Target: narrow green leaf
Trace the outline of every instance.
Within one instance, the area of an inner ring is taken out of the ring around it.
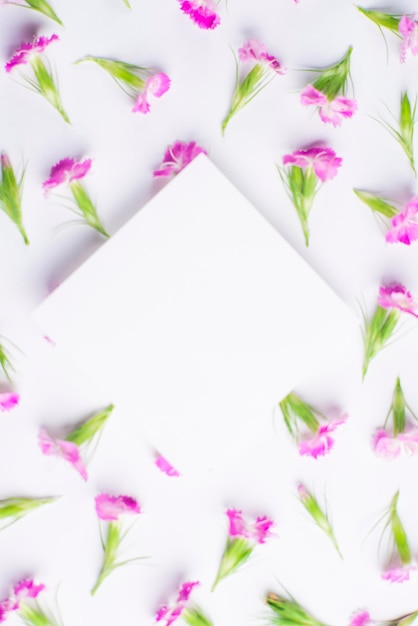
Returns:
[[[411,561],[412,557],[406,533],[397,512],[397,504],[399,496],[399,490],[392,500],[390,507],[390,518],[391,528],[395,545],[397,549],[400,558],[403,565],[408,565]]]
[[[389,14],[373,10],[367,9],[357,6],[356,8],[364,15],[376,24],[381,27],[388,29],[394,33],[399,34],[399,25],[400,17],[396,14]]]
[[[96,230],[108,239],[110,236],[105,229],[99,218],[95,207],[86,191],[80,182],[76,181],[70,182],[70,188],[77,206],[84,218],[87,224]]]
[[[24,173],[18,182],[14,170],[8,157],[4,152],[0,155],[1,169],[0,194],[0,209],[14,222],[22,236],[26,245],[28,245],[29,241],[23,225],[22,209],[21,208],[23,183]],[[0,353],[0,362],[3,356]]]
[[[215,581],[212,587],[212,591],[214,590],[219,582],[232,573],[246,561],[252,553],[253,549],[252,545],[244,538],[239,537],[233,538],[228,537],[225,549]]]
[[[193,606],[190,608],[187,607],[182,613],[181,616],[184,621],[190,626],[213,626],[213,622],[208,618],[200,608],[200,607]]]
[[[64,25],[57,15],[50,5],[46,0],[24,0],[30,8],[43,14],[56,22],[62,26]]]
[[[320,74],[319,78],[312,85],[321,92],[325,94],[330,101],[335,99],[339,94],[345,94],[347,80],[350,73],[350,59],[352,51],[352,47],[349,47],[343,58],[338,62],[322,70],[318,70]]]
[[[290,600],[278,595],[274,593],[269,593],[265,599],[266,604],[272,609],[273,615],[269,618],[270,624],[280,626],[325,626],[322,622],[321,623],[293,599]]]
[[[63,107],[59,92],[52,76],[41,59],[39,55],[33,55],[31,59],[31,63],[37,82],[39,92],[61,115],[64,120],[65,121],[70,124],[70,121]]]
[[[393,417],[393,422],[394,436],[396,437],[399,433],[403,433],[405,429],[406,423],[406,418],[405,399],[401,385],[399,376],[396,381],[395,387],[393,395],[392,405]]]
[[[65,438],[66,440],[76,444],[77,446],[81,446],[81,445],[91,441],[96,434],[101,430],[114,409],[114,405],[112,404],[104,410],[96,414],[76,428],[69,434]]]
[[[399,212],[395,207],[387,202],[383,199],[368,192],[355,189],[353,190],[357,197],[374,211],[386,217],[391,218],[398,214]]]

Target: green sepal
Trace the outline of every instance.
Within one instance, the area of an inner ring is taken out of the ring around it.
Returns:
[[[188,607],[182,612],[181,616],[184,621],[190,626],[213,626],[213,622],[207,617],[200,607],[192,606],[193,607]]]
[[[368,368],[371,361],[385,345],[392,335],[394,331],[400,316],[400,312],[395,309],[384,309],[378,305],[374,314],[371,320],[366,326],[364,339],[365,350],[363,368],[363,380],[367,372]]]
[[[58,497],[36,498],[23,498],[14,497],[0,500],[0,519],[14,518],[19,519],[28,513],[44,505],[55,501]]]
[[[64,438],[78,446],[80,446],[91,441],[96,434],[101,430],[114,409],[114,405],[112,404],[104,410],[96,414],[76,428]]]
[[[117,60],[114,60],[102,57],[91,56],[87,56],[77,62],[78,63],[87,61],[91,61],[95,63],[107,72],[118,84],[125,92],[127,87],[130,90],[129,95],[134,96],[138,91],[142,91],[145,87],[145,81],[144,77],[149,71],[148,69],[132,64]]]
[[[393,432],[395,437],[399,434],[404,432],[406,424],[406,406],[405,399],[401,385],[399,376],[396,381],[395,387],[393,395],[392,405],[393,419]]]
[[[11,382],[11,372],[14,371],[14,368],[7,351],[4,347],[4,346],[0,344],[0,367],[8,380]]]
[[[278,403],[283,415],[285,423],[291,435],[295,438],[297,438],[298,430],[298,420],[301,420],[313,433],[317,433],[320,425],[315,413],[315,409],[304,401],[293,392],[288,394],[288,395]]]
[[[273,626],[325,626],[322,622],[321,623],[293,599],[284,598],[274,593],[269,593],[265,599],[266,604],[272,609],[273,615],[269,617],[269,623]]]
[[[315,497],[303,486],[307,496],[301,497],[298,497],[305,508],[319,528],[328,536],[337,552],[340,557],[343,558],[334,534],[333,528],[327,515],[321,508]]]
[[[123,0],[124,4],[130,9],[131,9],[131,6],[128,0]]]
[[[405,615],[395,620],[391,620],[390,622],[390,626],[410,626],[415,620],[418,616],[418,610],[411,613]]]
[[[394,543],[400,558],[403,565],[407,565],[411,563],[412,556],[405,530],[397,512],[397,504],[399,496],[399,490],[392,500],[389,511],[389,517]]]
[[[60,113],[65,122],[69,124],[71,123],[63,107],[58,89],[51,74],[46,67],[39,55],[34,55],[31,59],[31,63],[37,82],[33,84],[34,88]]]
[[[399,26],[400,16],[396,14],[389,14],[374,10],[367,9],[357,6],[356,8],[373,22],[380,27],[385,28],[399,35]]]
[[[368,192],[359,190],[357,189],[353,189],[354,192],[360,200],[368,206],[373,211],[382,215],[388,218],[392,218],[398,214],[399,210],[385,200]]]
[[[32,9],[41,13],[58,23],[59,25],[63,26],[63,24],[55,12],[46,0],[24,0],[28,6],[28,8]]]
[[[22,209],[21,208],[24,171],[18,180],[8,157],[3,153],[0,158],[1,164],[0,199],[0,209],[14,222],[23,238],[26,245],[30,243],[23,225]],[[0,363],[2,358],[0,354]]]
[[[37,603],[36,607],[31,606],[26,602],[24,601],[19,604],[18,614],[20,618],[21,616],[23,622],[28,626],[57,626],[56,621],[47,616]]]
[[[104,557],[102,567],[96,583],[91,591],[91,595],[94,595],[105,578],[111,574],[114,569],[118,566],[116,562],[119,547],[121,540],[121,529],[118,521],[110,521],[108,525],[106,540],[104,546]]]
[[[318,70],[320,74],[319,78],[313,83],[313,87],[315,88],[325,95],[329,101],[334,100],[339,94],[345,94],[348,77],[350,73],[350,59],[352,51],[351,45],[342,59],[338,62],[322,70]]]
[[[245,538],[239,537],[228,537],[227,543],[224,552],[218,572],[214,583],[211,590],[214,591],[218,583],[226,577],[233,573],[238,568],[247,560],[253,551],[253,547]]]
[[[108,239],[110,236],[105,229],[98,216],[96,209],[91,200],[87,192],[81,183],[77,181],[70,182],[70,188],[77,206],[80,212],[84,218],[87,224],[93,228]]]

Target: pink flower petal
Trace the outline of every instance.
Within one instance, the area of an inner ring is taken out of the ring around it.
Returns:
[[[393,217],[391,221],[392,227],[386,234],[386,241],[390,243],[400,242],[409,245],[418,238],[418,215],[418,197],[413,197],[407,204],[402,211]]]
[[[146,84],[146,91],[150,93],[156,97],[160,97],[167,92],[170,86],[171,82],[169,77],[164,73],[157,73],[147,79]]]
[[[338,97],[320,107],[319,112],[321,120],[325,123],[330,123],[335,127],[340,126],[344,118],[351,118],[357,110],[357,102],[339,95]]]
[[[387,286],[381,286],[379,290],[378,303],[379,306],[386,309],[396,309],[410,314],[418,318],[418,306],[415,302],[410,292],[401,284],[395,283]]]
[[[382,429],[378,429],[373,437],[372,444],[373,449],[376,454],[381,457],[387,460],[393,459],[399,456],[401,452],[401,446],[400,441],[396,438],[392,438],[386,430]]]
[[[316,459],[320,456],[323,456],[329,453],[332,449],[334,445],[334,441],[330,434],[334,432],[338,427],[346,422],[348,415],[344,414],[339,420],[335,420],[319,428],[317,433],[312,434],[299,442],[299,454],[305,456],[309,456]]]
[[[334,178],[338,170],[342,163],[342,159],[336,156],[335,152],[330,148],[326,146],[317,146],[304,150],[295,150],[292,154],[284,155],[283,160],[283,165],[294,165],[303,169],[312,167],[317,177],[323,182]]]
[[[403,15],[399,22],[398,26],[399,32],[403,38],[403,41],[401,45],[401,63],[405,62],[406,58],[407,51],[409,50],[414,57],[418,54],[418,23],[414,21],[414,16],[410,17],[406,15]]]
[[[197,156],[202,153],[207,155],[207,151],[199,146],[194,142],[187,142],[177,141],[166,149],[162,164],[153,173],[153,177],[159,177],[175,175],[181,171]]]
[[[267,518],[267,515],[262,517],[257,517],[255,524],[253,525],[253,529],[252,536],[257,542],[261,544],[265,542],[271,535],[270,530],[274,524],[273,520]]]
[[[45,585],[43,584],[36,585],[33,579],[24,579],[15,585],[13,590],[16,597],[18,603],[23,600],[27,598],[37,598],[40,592],[45,589]]]
[[[146,114],[150,112],[150,107],[149,103],[147,99],[147,93],[148,92],[144,91],[140,93],[139,93],[137,97],[133,109],[132,107],[132,112],[139,112],[145,114]]]
[[[220,23],[220,18],[216,11],[216,4],[211,0],[179,0],[181,9],[185,14],[189,15],[193,22],[200,28],[208,30],[216,28]]]
[[[171,477],[178,477],[181,475],[180,474],[162,455],[158,455],[155,460],[155,465],[164,473]]]
[[[71,183],[72,181],[81,179],[85,177],[91,167],[92,161],[90,158],[83,161],[77,161],[71,158],[64,158],[52,167],[50,174],[50,178],[44,182],[42,186],[46,194],[52,189],[64,183]]]
[[[313,105],[315,106],[319,106],[323,105],[327,103],[327,99],[325,95],[311,85],[307,85],[303,90],[300,95],[300,100],[302,105],[307,106]]]
[[[51,438],[45,429],[40,429],[38,436],[38,440],[42,453],[47,456],[55,456],[61,458],[70,463],[73,467],[81,476],[85,481],[88,477],[86,468],[81,458],[78,446],[74,443],[64,440],[57,439],[55,440]]]
[[[372,623],[372,621],[368,612],[369,611],[358,611],[352,615],[350,619],[349,626],[367,626]]]
[[[99,494],[95,499],[95,505],[97,514],[100,519],[107,521],[113,521],[118,520],[121,515],[130,514],[139,514],[141,511],[138,502],[134,499],[128,496],[121,495],[116,497],[105,494]]]
[[[0,394],[0,411],[8,411],[12,409],[18,405],[20,398],[19,394],[10,392],[4,392]]]
[[[271,535],[270,530],[274,523],[273,521],[266,516],[258,517],[254,523],[247,523],[243,517],[241,511],[233,509],[228,509],[226,512],[229,522],[229,537],[240,537],[253,540],[260,544],[265,542]]]
[[[50,38],[42,36],[33,42],[23,43],[16,51],[12,58],[6,63],[5,68],[6,72],[10,72],[18,65],[29,63],[30,57],[34,54],[41,54],[50,43],[59,39],[60,38],[54,33]]]
[[[400,567],[396,567],[389,569],[382,573],[381,578],[390,582],[402,583],[410,579],[410,574],[418,568],[415,566],[402,566]]]
[[[244,62],[247,61],[254,61],[265,65],[274,71],[279,74],[284,74],[285,70],[281,65],[277,58],[267,52],[266,46],[262,43],[254,39],[249,39],[238,51],[239,59]]]
[[[200,584],[197,580],[194,582],[187,582],[182,585],[178,594],[176,602],[170,607],[166,604],[158,610],[156,614],[155,619],[157,622],[165,619],[166,626],[169,626],[179,618],[186,607],[189,600],[190,595],[194,588]]]

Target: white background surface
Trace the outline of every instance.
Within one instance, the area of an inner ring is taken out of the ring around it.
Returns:
[[[62,500],[27,517],[0,535],[0,592],[5,596],[13,582],[29,574],[49,585],[51,601],[60,581],[59,602],[66,624],[151,624],[155,611],[185,579],[200,579],[203,587],[194,596],[220,626],[255,623],[263,615],[262,595],[278,588],[278,580],[324,623],[346,624],[352,611],[365,605],[376,618],[388,619],[416,609],[418,579],[392,586],[378,579],[385,553],[377,556],[378,533],[365,536],[400,487],[399,509],[415,555],[418,551],[416,488],[417,458],[386,464],[372,457],[369,444],[372,431],[384,422],[397,373],[401,376],[408,402],[418,408],[416,373],[418,339],[413,320],[406,322],[396,342],[373,362],[364,384],[360,384],[362,349],[360,335],[350,357],[316,373],[297,390],[324,410],[337,406],[348,411],[351,419],[339,436],[333,455],[318,461],[300,458],[285,434],[279,418],[230,464],[221,478],[214,476],[195,492],[185,481],[171,481],[152,467],[152,454],[145,444],[126,455],[122,446],[116,451],[112,443],[118,428],[117,411],[109,424],[90,469],[91,479],[86,485],[63,464],[41,456],[35,440],[39,425],[68,427],[111,401],[88,383],[47,344],[29,320],[30,313],[46,294],[103,241],[83,226],[56,230],[73,216],[42,193],[41,186],[55,162],[67,156],[91,156],[95,163],[86,183],[106,226],[113,233],[162,185],[152,181],[152,171],[159,163],[166,147],[176,139],[194,140],[208,149],[212,160],[345,300],[354,311],[360,299],[371,313],[380,280],[397,279],[418,296],[417,247],[388,247],[375,219],[350,191],[355,186],[406,201],[417,189],[403,151],[372,118],[385,114],[384,103],[396,114],[401,90],[407,88],[413,98],[418,59],[409,57],[403,67],[399,62],[399,40],[387,34],[389,57],[378,29],[345,0],[258,1],[234,0],[220,6],[222,25],[214,32],[202,32],[182,15],[175,0],[132,1],[132,13],[119,0],[73,1],[53,5],[66,25],[64,30],[28,11],[7,6],[0,9],[1,57],[5,63],[16,47],[33,34],[59,33],[61,41],[50,46],[48,57],[58,73],[64,105],[73,123],[70,128],[45,101],[4,73],[0,73],[0,110],[1,148],[9,153],[13,164],[27,163],[23,210],[31,247],[25,248],[15,227],[0,215],[1,292],[0,331],[22,348],[16,385],[22,396],[21,407],[0,417],[0,487],[2,496],[63,494]],[[87,594],[100,568],[101,552],[92,501],[99,490],[136,495],[145,511],[137,525],[133,553],[151,556],[145,563],[116,572],[92,601]],[[297,217],[282,188],[274,166],[283,154],[318,140],[327,141],[345,161],[337,177],[320,191],[311,216],[311,246],[306,251]],[[315,114],[299,105],[298,92],[310,77],[299,69],[336,62],[352,44],[352,76],[360,112],[340,129],[324,127]],[[235,68],[230,46],[235,50],[250,36],[260,38],[288,69],[286,77],[278,77],[231,122],[224,139],[219,129],[232,95]],[[259,550],[243,571],[220,584],[215,594],[208,594],[223,550],[227,526],[223,510],[232,505],[251,515],[271,514],[277,522],[277,538]],[[76,66],[72,63],[88,53],[156,67],[170,75],[173,86],[146,117],[131,114],[129,101],[106,74],[92,64]],[[297,481],[303,479],[321,500],[325,492],[345,562],[307,518],[294,496]],[[392,8],[413,12],[415,3],[405,1]],[[129,432],[121,433],[129,450]]]

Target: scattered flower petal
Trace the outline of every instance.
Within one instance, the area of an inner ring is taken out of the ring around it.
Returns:
[[[180,474],[162,455],[158,455],[155,460],[155,465],[164,473],[171,477],[178,477],[181,475]]]

